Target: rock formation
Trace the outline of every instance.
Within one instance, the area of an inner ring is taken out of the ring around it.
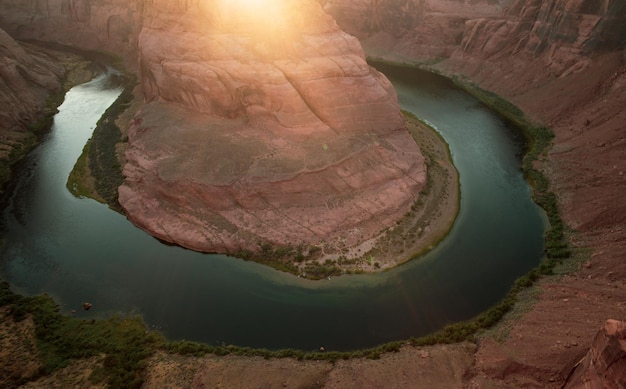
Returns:
[[[3,0],[0,24],[15,37],[107,51],[121,55],[128,67],[139,71],[146,102],[130,130],[126,185],[120,191],[120,201],[132,221],[164,240],[203,251],[259,250],[259,243],[349,246],[362,242],[394,223],[411,207],[425,180],[425,165],[418,148],[406,132],[392,86],[382,75],[368,66],[357,39],[340,31],[333,20],[313,1],[296,2],[180,1],[174,0],[81,2],[58,0],[25,3],[13,0]]]
[[[519,58],[526,61],[533,59],[541,59],[548,68],[542,73],[546,76],[556,76],[560,77],[580,71],[589,65],[591,56],[598,53],[622,49],[626,38],[626,3],[622,1],[609,1],[601,2],[553,0],[549,1],[521,1],[517,0],[500,17],[468,20],[460,49],[454,54],[462,60],[471,57],[473,61],[498,61]]]
[[[120,188],[120,202],[131,220],[161,239],[198,250],[223,252],[258,251],[260,243],[303,245],[355,246],[392,225],[410,208],[425,181],[424,159],[404,127],[392,85],[379,73],[368,66],[357,39],[342,32],[316,2],[266,2],[263,9],[246,8],[237,2],[176,2],[156,0],[146,4],[142,30],[138,40],[142,84],[147,103],[138,114],[129,132],[125,185]]]
[[[60,92],[61,84],[61,78],[65,72],[62,66],[56,63],[56,59],[30,49],[17,43],[5,31],[0,28],[0,107],[0,154],[0,185],[8,179],[9,171],[5,168],[13,163],[25,153],[35,142],[35,135],[36,125],[46,113],[46,101],[50,93]]]
[[[66,45],[88,50],[105,51],[119,56],[125,60],[125,65],[132,69],[136,62],[136,38],[141,28],[142,2],[134,0],[109,0],[99,1],[51,0],[26,2],[19,0],[1,0],[0,26],[12,36],[18,39],[25,39]]]
[[[570,374],[564,386],[565,389],[584,388],[588,389],[619,388],[626,387],[626,323],[614,320],[608,320],[603,328],[598,332],[588,353],[577,365]]]
[[[390,55],[397,58],[402,57],[427,61],[437,60],[451,55],[461,44],[466,29],[465,24],[468,20],[491,17],[500,14],[512,0],[392,0],[329,0],[325,2],[324,9],[334,16],[341,28],[359,38],[370,55]]]

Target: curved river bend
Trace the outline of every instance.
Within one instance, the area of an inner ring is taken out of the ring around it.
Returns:
[[[66,179],[101,114],[117,97],[121,90],[107,85],[107,74],[69,91],[48,137],[29,156],[1,215],[4,242],[0,254],[0,278],[10,281],[16,291],[25,294],[49,293],[60,303],[63,313],[78,309],[77,316],[88,318],[120,314],[136,314],[170,338],[275,349],[284,348],[348,350],[426,334],[451,322],[468,319],[499,301],[517,278],[536,266],[543,256],[544,221],[520,169],[521,140],[485,107],[443,78],[414,70],[387,67],[382,69],[396,86],[402,107],[434,125],[449,144],[461,179],[461,211],[450,234],[441,244],[420,259],[381,274],[336,277],[330,280],[308,281],[260,265],[220,255],[206,255],[162,244],[131,224],[126,218],[91,200],[74,198],[65,188]],[[86,313],[80,309],[83,302],[91,302],[94,308]]]

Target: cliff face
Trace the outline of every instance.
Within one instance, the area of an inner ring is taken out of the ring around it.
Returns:
[[[570,373],[566,382],[563,387],[569,389],[579,388],[594,389],[600,389],[626,386],[626,322],[614,320],[608,320],[596,336],[589,351]]]
[[[21,45],[14,41],[4,30],[0,29],[0,105],[2,109],[0,113],[0,179],[0,186],[10,177],[7,167],[23,156],[28,149],[35,144],[34,124],[40,121],[41,117],[46,114],[46,101],[50,93],[60,92],[61,84],[61,77],[65,74],[62,66],[56,63],[56,59]]]
[[[334,16],[341,28],[358,37],[371,55],[390,55],[421,60],[430,60],[450,56],[460,45],[464,37],[465,25],[468,20],[499,15],[512,0],[359,0],[329,0],[325,2],[324,9]]]
[[[30,123],[37,121],[37,112],[41,112],[45,107],[45,101],[49,93],[60,90],[60,77],[65,73],[61,65],[53,63],[54,59],[28,49],[14,41],[5,31],[0,29],[0,100],[3,108],[1,112],[0,131],[24,131]]]
[[[135,64],[136,38],[141,28],[141,18],[142,2],[133,0],[106,0],[100,1],[58,0],[26,1],[16,0],[1,0],[0,26],[7,32],[16,39],[33,40],[45,42],[52,42],[88,50],[105,51],[117,55],[126,60],[126,64],[130,69]]]
[[[358,40],[342,32],[314,1],[267,2],[264,9],[246,8],[237,2],[153,0],[144,4],[143,28],[138,38],[141,75],[147,104],[137,116],[129,134],[129,149],[125,169],[126,183],[120,189],[120,202],[133,222],[164,240],[205,251],[258,250],[261,241],[275,244],[349,246],[361,243],[392,224],[410,208],[425,180],[424,159],[405,129],[392,86],[381,74],[367,66]]]
[[[541,75],[554,76],[564,76],[581,70],[589,65],[591,57],[600,53],[622,49],[626,40],[626,2],[620,0],[599,2],[563,0],[547,1],[516,1],[499,17],[488,19],[468,19],[461,46],[453,55],[461,60],[498,61],[519,58],[523,61],[538,60],[550,69]]]
[[[552,149],[539,164],[549,177],[565,219],[572,231],[571,241],[578,259],[583,258],[584,264],[561,280],[546,280],[541,286],[541,295],[530,310],[508,330],[509,336],[503,341],[482,340],[476,356],[473,383],[497,382],[496,387],[561,387],[571,369],[586,353],[589,341],[607,317],[625,317],[624,293],[626,238],[626,203],[622,200],[626,189],[626,138],[624,128],[626,117],[626,1],[541,0],[501,2],[472,2],[485,5],[484,12],[475,11],[466,1],[414,1],[422,7],[407,28],[384,27],[379,31],[368,31],[354,20],[365,11],[371,12],[376,4],[381,8],[388,7],[401,17],[397,10],[398,1],[392,6],[383,1],[329,0],[324,7],[335,15],[340,25],[355,32],[364,39],[368,53],[392,59],[426,62],[443,73],[459,75],[499,94],[518,105],[532,120],[549,125],[556,134]],[[623,382],[623,377],[608,370],[599,373],[583,370],[599,361],[593,356],[579,365],[575,387],[600,374],[605,382]],[[460,27],[445,32],[445,19],[455,14],[462,23]],[[454,4],[443,16],[429,13],[436,8]],[[456,40],[449,39],[452,30],[459,36]],[[395,40],[384,38],[395,35]]]

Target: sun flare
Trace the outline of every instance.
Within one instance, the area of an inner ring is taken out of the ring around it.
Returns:
[[[222,0],[221,8],[225,22],[232,26],[236,26],[238,32],[252,35],[259,39],[267,40],[270,39],[284,39],[290,36],[295,27],[293,22],[295,9],[289,0]]]
[[[225,0],[226,8],[230,18],[236,19],[247,24],[258,24],[263,23],[267,24],[282,23],[286,21],[286,8],[284,0]]]

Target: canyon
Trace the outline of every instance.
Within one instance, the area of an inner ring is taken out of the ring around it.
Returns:
[[[626,248],[625,156],[626,90],[626,1],[538,0],[528,1],[460,0],[456,1],[412,0],[403,1],[329,0],[320,2],[343,30],[359,38],[369,55],[398,62],[416,63],[496,92],[519,106],[531,120],[549,125],[555,133],[552,149],[536,165],[548,175],[570,230],[569,235],[575,254],[557,275],[542,279],[532,292],[531,303],[491,333],[480,337],[476,343],[401,349],[400,353],[383,355],[379,361],[357,360],[331,364],[229,357],[226,361],[207,357],[202,360],[158,356],[149,362],[147,386],[157,386],[174,379],[182,386],[239,382],[337,387],[361,386],[498,387],[581,387],[593,384],[601,388],[606,375],[588,370],[600,364],[585,359],[596,332],[601,331],[595,347],[623,342],[619,324],[605,320],[626,318],[625,256]],[[143,7],[160,2],[101,2],[91,8],[74,1],[35,2],[27,6],[18,1],[1,0],[0,26],[15,38],[43,40],[122,53],[129,59],[135,47],[146,49],[137,65],[127,59],[129,69],[143,69],[146,96],[152,99],[137,116],[130,131],[129,164],[126,171],[131,183],[121,192],[137,190],[132,181],[149,172],[159,172],[174,183],[180,174],[171,165],[157,171],[154,165],[164,154],[142,159],[137,153],[156,139],[142,138],[142,132],[171,117],[193,121],[212,117],[217,129],[246,125],[230,117],[242,112],[271,112],[271,108],[258,104],[258,94],[269,86],[246,80],[259,89],[248,92],[250,104],[215,106],[193,94],[165,94],[162,87],[182,77],[184,64],[175,62],[173,57],[202,58],[207,65],[218,59],[205,52],[158,52],[152,37],[168,43],[169,37],[161,31],[176,20],[154,15],[142,21]],[[352,61],[336,68],[376,89],[380,105],[394,104],[388,86],[377,74],[364,66],[362,52],[322,45],[328,51],[319,53],[320,67],[334,65],[320,59],[346,51]],[[389,110],[370,110],[376,119],[368,139],[391,147],[356,148],[354,157],[385,158],[403,151],[393,139],[401,125],[399,117],[387,116]],[[352,123],[341,124],[342,112],[331,112],[326,120],[315,121],[317,129],[326,135],[308,155],[323,154],[327,138],[339,142],[343,150],[351,150]],[[416,148],[411,149],[417,163],[404,169],[411,174],[399,174],[398,168],[384,175],[418,187],[423,173]],[[259,114],[258,119],[296,125],[313,111],[303,110],[305,96],[287,118]],[[31,66],[22,74],[32,72],[53,83],[31,82],[53,91],[62,71],[49,73]],[[313,40],[327,27],[340,34],[330,22],[306,26]],[[183,2],[163,2],[172,15],[186,13]],[[202,38],[193,17],[179,27]],[[277,135],[259,130],[254,135],[276,138],[280,146],[285,128]],[[22,54],[10,37],[1,36],[4,46]],[[285,70],[275,76],[275,89],[285,84]],[[236,37],[227,37],[234,47],[249,48]],[[38,103],[22,105],[40,108],[46,93],[39,93]],[[624,385],[623,376],[612,375],[615,386]],[[337,123],[338,134],[328,130],[327,122]],[[238,245],[231,238],[222,240],[224,247]],[[188,119],[189,107],[203,113]],[[296,154],[278,154],[283,159],[308,150],[290,150]],[[195,187],[188,182],[180,182],[185,191]],[[259,72],[274,74],[271,70],[259,65]],[[250,175],[247,180],[261,188],[264,183],[255,182]],[[601,341],[610,333],[617,341]],[[201,185],[208,172],[196,178]],[[33,53],[19,61],[33,61]],[[390,119],[391,128],[379,128]],[[217,111],[226,118],[213,119]],[[301,373],[293,376],[294,365]],[[266,54],[260,46],[258,55]]]

